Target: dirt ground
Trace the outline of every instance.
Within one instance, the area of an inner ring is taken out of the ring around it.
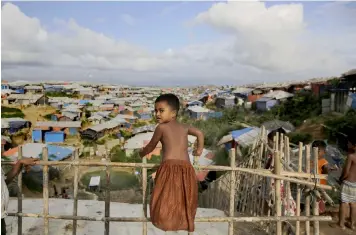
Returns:
[[[323,130],[324,127],[320,124],[324,124],[320,122],[313,122],[310,120],[308,120],[295,130],[297,131],[295,132],[304,133],[308,133],[312,135],[313,139],[325,139],[326,137],[326,136]]]
[[[56,109],[50,106],[36,106],[32,105],[22,109],[22,111],[25,115],[24,119],[30,120],[33,125],[38,121],[46,121],[46,119],[44,117],[45,115],[53,113],[57,110]],[[16,108],[20,108],[19,106]]]

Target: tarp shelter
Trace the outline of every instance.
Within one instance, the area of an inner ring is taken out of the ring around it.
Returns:
[[[260,128],[254,127],[250,127],[239,130],[233,131],[231,133],[232,137],[240,146],[245,147],[252,145],[253,143],[259,135],[260,133]]]
[[[296,129],[295,128],[290,122],[288,122],[277,120],[271,120],[273,121],[268,121],[263,123],[262,126],[264,126],[266,129],[268,134],[273,131],[277,130],[282,129],[287,133],[292,132]]]
[[[348,108],[355,109],[356,111],[356,93],[350,93],[347,100],[346,105]]]

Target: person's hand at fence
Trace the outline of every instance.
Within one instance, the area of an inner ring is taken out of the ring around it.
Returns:
[[[27,166],[30,167],[36,164],[39,160],[38,158],[25,158],[18,161],[14,164],[12,168],[6,175],[6,184],[9,184],[14,178],[15,177],[19,174],[23,166]]]
[[[21,159],[20,162],[20,163],[26,167],[36,165],[36,163],[40,160],[37,158],[23,158],[25,159]]]
[[[201,156],[203,151],[202,149],[195,149],[193,152],[193,156]]]

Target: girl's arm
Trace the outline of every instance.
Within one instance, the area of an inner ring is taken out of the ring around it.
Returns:
[[[192,127],[188,127],[188,134],[191,135],[196,136],[197,138],[197,142],[198,142],[197,146],[196,155],[199,156],[202,154],[204,146],[204,135],[199,129]]]
[[[156,147],[158,143],[161,139],[163,131],[161,130],[163,129],[161,125],[158,125],[156,128],[152,138],[148,144],[139,152],[140,157],[143,157],[152,152]]]

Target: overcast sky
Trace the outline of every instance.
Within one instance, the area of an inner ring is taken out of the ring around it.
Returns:
[[[356,67],[356,2],[261,2],[257,1],[235,2],[222,2],[15,2],[2,4],[1,18],[2,34],[2,79],[36,81],[41,80],[88,81],[135,85],[163,85],[238,84],[299,80],[316,77],[337,76],[346,71]]]

